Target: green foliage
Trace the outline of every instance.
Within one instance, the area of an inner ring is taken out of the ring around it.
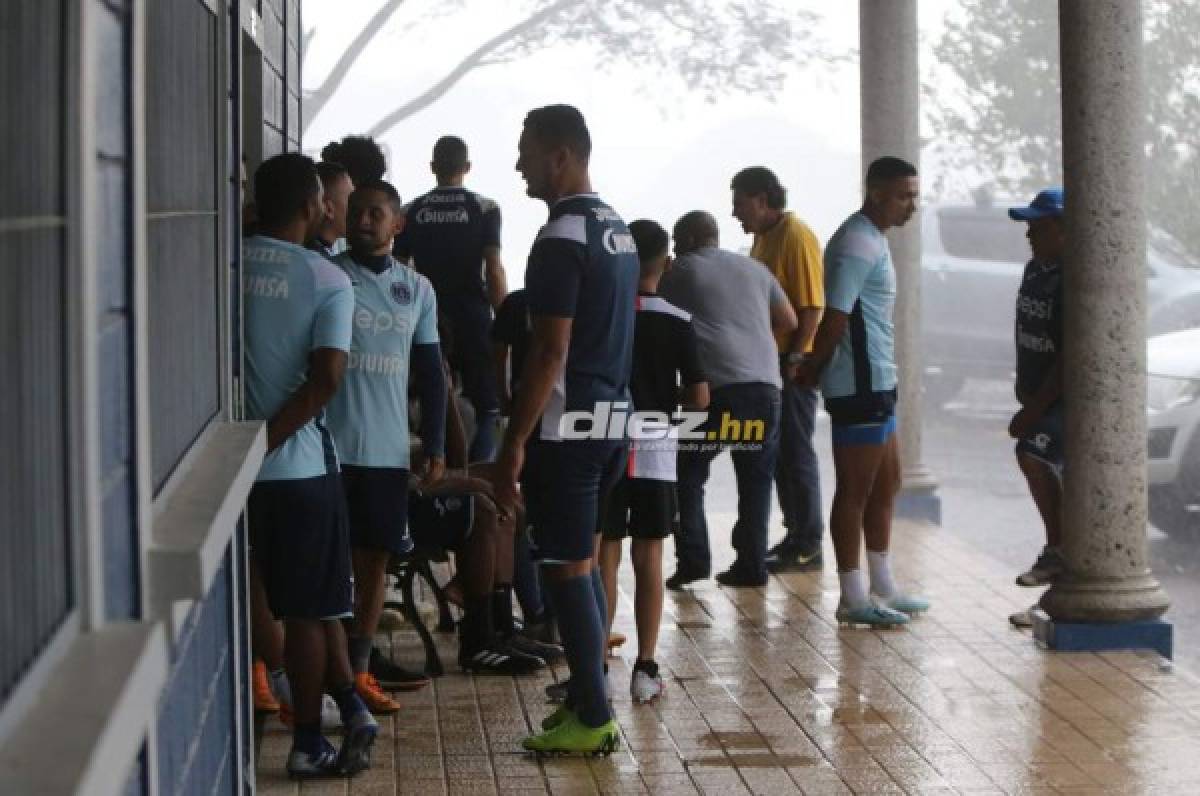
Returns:
[[[933,147],[945,169],[962,171],[994,184],[1001,192],[1022,195],[1062,181],[1061,116],[1057,4],[1046,0],[961,0],[962,14],[950,20],[933,50],[940,68],[956,78],[953,88],[940,84],[926,98],[935,137]],[[1146,0],[1145,5],[1148,186],[1148,213],[1152,224],[1177,238],[1196,257],[1200,257],[1200,224],[1196,221],[1200,200],[1200,167],[1196,135],[1200,122],[1200,0]]]

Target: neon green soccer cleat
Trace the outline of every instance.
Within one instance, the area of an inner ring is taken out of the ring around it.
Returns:
[[[528,737],[522,743],[523,748],[539,755],[608,755],[617,749],[619,741],[618,727],[614,719],[597,728],[592,728],[585,725],[571,712],[562,721],[552,728],[538,735]]]
[[[568,718],[574,716],[573,711],[564,705],[560,705],[558,708],[541,722],[541,730],[546,731],[551,730],[560,724]]]

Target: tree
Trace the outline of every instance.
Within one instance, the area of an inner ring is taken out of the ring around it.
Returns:
[[[1023,195],[1062,180],[1061,115],[1057,4],[1040,0],[1012,0],[1002,4],[989,0],[961,0],[962,17],[948,19],[945,31],[933,49],[940,68],[955,80],[954,86],[927,87],[926,97],[935,134],[933,146],[945,168],[988,177],[999,189]],[[1178,239],[1194,257],[1200,256],[1200,227],[1195,210],[1200,202],[1200,170],[1195,133],[1200,127],[1200,58],[1195,42],[1200,40],[1200,0],[1146,0],[1145,7],[1147,126],[1147,204],[1152,224]]]
[[[589,0],[526,0],[512,3],[520,8],[519,20],[468,52],[439,81],[419,91],[382,118],[367,132],[376,137],[437,101],[472,71],[489,66],[511,62],[558,44],[589,49],[600,68],[617,63],[638,66],[649,81],[661,82],[666,74],[674,74],[689,90],[702,92],[709,101],[733,92],[775,96],[792,67],[813,63],[832,65],[847,57],[833,52],[816,34],[818,18],[814,12],[795,8],[794,0],[609,0],[602,4]],[[354,63],[392,19],[405,0],[386,0],[346,49],[322,84],[305,96],[304,129],[308,128],[353,69]],[[424,18],[459,11],[493,0],[437,0],[429,5]]]

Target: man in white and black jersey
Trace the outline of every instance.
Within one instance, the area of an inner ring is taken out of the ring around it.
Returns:
[[[464,181],[471,167],[466,144],[456,136],[444,136],[436,142],[430,166],[436,178],[436,187],[407,205],[405,229],[397,236],[394,251],[398,259],[411,262],[434,286],[440,311],[446,319],[454,342],[450,365],[461,375],[463,392],[474,408],[476,427],[469,453],[471,461],[490,461],[495,455],[495,429],[499,406],[494,383],[489,335],[493,311],[501,305],[507,293],[507,281],[501,258],[501,213],[497,202],[465,188]]]
[[[617,574],[624,537],[630,537],[635,580],[634,608],[638,637],[638,651],[629,688],[636,704],[653,701],[665,690],[655,655],[664,597],[662,569],[663,540],[671,534],[677,507],[675,486],[677,442],[672,432],[672,418],[680,407],[689,410],[704,410],[710,399],[690,314],[657,295],[658,284],[669,264],[669,235],[657,222],[639,219],[628,226],[637,246],[641,266],[635,326],[633,364],[630,382],[633,409],[639,413],[657,413],[659,417],[638,422],[643,433],[633,435],[626,472],[609,493],[602,508],[599,561],[607,598],[607,623],[610,633],[617,601]]]

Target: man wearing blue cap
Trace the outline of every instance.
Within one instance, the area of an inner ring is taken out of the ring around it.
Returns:
[[[1009,425],[1009,433],[1016,441],[1016,457],[1046,529],[1046,546],[1031,568],[1015,579],[1020,586],[1035,587],[1050,583],[1065,569],[1060,549],[1063,452],[1062,352],[1063,336],[1062,262],[1066,239],[1062,220],[1064,195],[1062,189],[1052,188],[1039,192],[1028,206],[1009,209],[1012,220],[1027,222],[1032,258],[1026,266],[1016,302],[1016,397],[1021,406]],[[1010,617],[1014,625],[1029,625],[1028,612],[1021,612]]]

